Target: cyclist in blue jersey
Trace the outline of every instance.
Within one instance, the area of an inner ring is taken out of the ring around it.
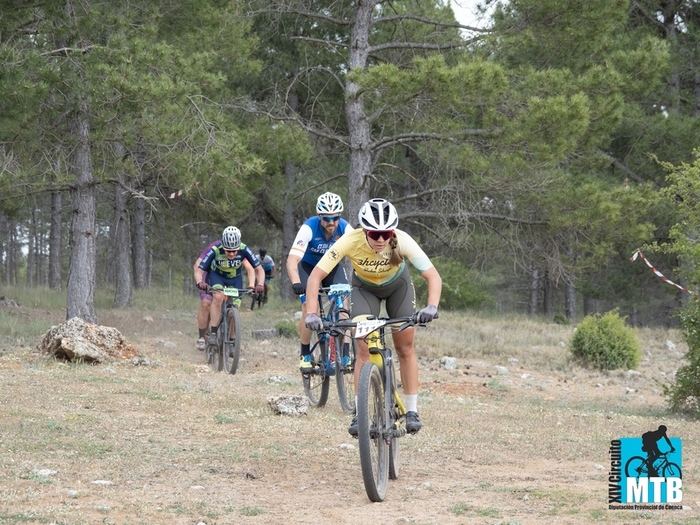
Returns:
[[[207,290],[209,286],[220,285],[239,288],[243,287],[241,267],[245,265],[249,286],[255,289],[256,293],[261,293],[264,289],[264,273],[258,258],[252,250],[241,241],[241,231],[234,226],[228,226],[223,232],[220,240],[214,242],[194,270],[194,278],[198,288],[203,291]],[[227,297],[221,292],[213,292],[209,312],[209,339],[210,344],[216,344],[216,332],[221,319],[221,307]]]
[[[273,278],[273,274],[275,269],[275,265],[274,261],[271,256],[267,254],[267,250],[263,248],[259,248],[259,256],[264,271],[265,277],[265,289],[263,299],[263,303],[267,303],[267,298],[269,282]]]
[[[352,231],[352,227],[340,215],[344,208],[341,198],[334,193],[326,192],[318,197],[316,205],[316,215],[307,219],[300,228],[290,250],[286,263],[286,268],[294,293],[302,297],[302,315],[298,328],[300,340],[300,368],[302,372],[312,370],[312,358],[310,346],[311,332],[303,323],[307,313],[303,295],[305,291],[308,277],[320,259],[333,244],[347,231]],[[326,287],[332,284],[348,284],[348,279],[343,265],[339,265],[322,280],[322,286]]]

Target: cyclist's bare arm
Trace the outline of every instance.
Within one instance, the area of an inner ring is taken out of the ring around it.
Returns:
[[[255,279],[253,282],[254,284],[263,285],[265,281],[265,274],[262,265],[260,265],[255,268],[254,269],[255,275]]]
[[[204,272],[200,267],[199,269],[199,264],[201,261],[201,259],[198,259],[194,266],[194,279],[195,283],[199,283],[204,281],[205,279],[204,277],[206,272]]]
[[[253,288],[255,285],[255,270],[252,265],[248,260],[244,258],[242,264],[243,268],[246,272],[248,287]]]
[[[301,280],[299,276],[298,264],[301,259],[301,257],[295,254],[290,254],[287,258],[286,264],[287,274],[291,283],[299,283]]]
[[[315,267],[308,278],[306,288],[306,312],[317,312],[319,307],[318,302],[318,294],[320,289],[321,283],[328,273],[318,267]]]
[[[428,292],[427,303],[438,307],[440,301],[442,285],[442,279],[434,266],[422,272],[421,275],[427,283]]]

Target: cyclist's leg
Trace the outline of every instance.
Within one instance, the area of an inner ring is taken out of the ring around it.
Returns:
[[[221,321],[221,310],[223,302],[226,300],[226,296],[220,292],[214,292],[212,295],[212,300],[209,311],[210,315],[209,327],[211,333],[215,333]],[[209,272],[207,279],[207,283],[211,286],[219,285],[228,286],[231,280],[215,272]]]
[[[404,400],[407,412],[406,427],[409,432],[417,432],[422,426],[417,411],[419,382],[418,364],[414,344],[415,328],[411,327],[401,331],[393,331],[392,336],[396,352],[399,358],[401,380]],[[415,290],[406,267],[400,277],[389,286],[391,293],[387,298],[387,312],[390,317],[400,317],[411,316],[415,311]]]
[[[301,306],[301,317],[298,324],[298,331],[300,342],[300,368],[305,369],[311,369],[311,350],[310,346],[311,336],[311,331],[305,325],[305,318],[307,313],[306,309],[305,296],[300,296]],[[298,264],[298,270],[301,284],[305,287],[310,273],[314,267],[301,261]]]
[[[324,280],[322,284],[324,286],[329,286],[332,284],[348,284],[349,281],[344,266],[338,265]],[[343,339],[343,346],[341,350],[341,356],[347,357],[349,355],[349,351],[351,335],[350,330],[347,330]],[[350,303],[350,298],[349,296],[344,299],[343,307],[345,311],[339,313],[339,319],[349,319]]]
[[[199,350],[204,350],[206,343],[206,335],[209,325],[210,310],[212,298],[212,295],[200,290],[199,293],[200,299],[197,314],[198,339],[196,343],[196,348]]]
[[[380,312],[381,301],[375,293],[354,276],[352,284],[351,301],[351,316],[353,320],[363,316],[379,316]],[[355,390],[357,392],[360,374],[362,367],[369,359],[369,352],[367,342],[362,339],[356,339],[356,359],[354,380]]]

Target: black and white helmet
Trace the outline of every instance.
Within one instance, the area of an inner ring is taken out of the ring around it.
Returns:
[[[344,209],[342,200],[338,195],[330,192],[326,192],[318,197],[316,205],[316,214],[340,214]]]
[[[224,249],[233,250],[239,249],[241,241],[241,232],[237,227],[233,226],[227,226],[223,231],[221,239],[222,245]]]
[[[360,225],[363,229],[372,231],[393,230],[398,226],[398,215],[395,207],[389,201],[379,198],[368,200],[361,208],[358,215]]]

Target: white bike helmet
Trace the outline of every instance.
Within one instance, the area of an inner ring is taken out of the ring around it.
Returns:
[[[398,226],[398,215],[395,207],[389,201],[379,198],[368,200],[361,208],[358,215],[360,225],[363,229],[372,231],[393,230]]]
[[[342,200],[338,195],[330,192],[326,192],[318,197],[316,205],[316,214],[340,214],[344,209]]]
[[[235,250],[239,249],[241,241],[241,232],[237,227],[233,226],[227,226],[223,231],[221,239],[222,245],[225,249],[231,250]]]

